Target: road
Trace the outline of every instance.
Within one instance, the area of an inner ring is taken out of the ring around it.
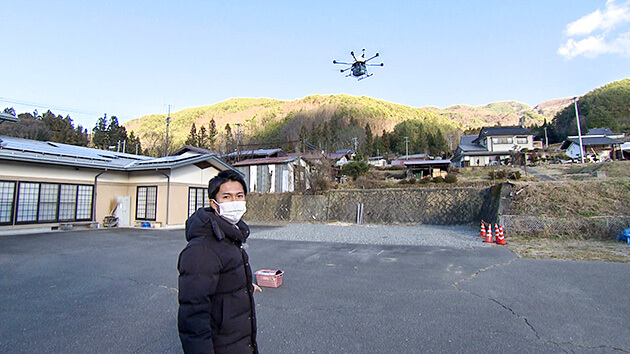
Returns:
[[[256,294],[260,349],[262,353],[464,353],[468,352],[573,353],[630,352],[630,300],[630,264],[613,263],[520,259],[509,250],[498,246],[472,247],[412,246],[256,239],[254,234],[274,232],[280,235],[290,227],[253,227],[249,250],[253,270],[263,268],[284,269],[283,286]],[[77,231],[0,237],[0,353],[181,353],[176,327],[177,299],[177,255],[185,244],[182,230],[119,229]],[[385,235],[393,229],[387,226],[377,226]]]

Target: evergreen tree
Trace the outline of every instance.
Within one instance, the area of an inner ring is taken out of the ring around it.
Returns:
[[[112,116],[109,122],[107,133],[109,141],[110,146],[117,146],[120,144],[121,150],[123,142],[127,139],[127,135],[126,128],[120,125],[116,116]]]
[[[207,132],[205,126],[202,125],[202,126],[198,135],[197,144],[197,146],[206,149],[209,147],[209,141]]]
[[[126,145],[125,150],[126,153],[135,154],[143,154],[142,146],[139,137],[135,137],[134,131],[131,131]]]
[[[185,142],[185,145],[196,146],[198,146],[198,139],[196,127],[195,123],[193,123],[190,130],[189,134]]]
[[[218,133],[217,131],[216,124],[213,118],[212,118],[209,124],[208,135],[208,148],[214,150],[216,146],[217,137]]]
[[[369,157],[371,157],[373,154],[374,143],[374,139],[371,128],[369,124],[370,123],[366,123],[365,130],[365,155]]]
[[[230,125],[227,123],[224,130],[224,137],[226,153],[230,153],[230,152],[234,151],[234,139]]]
[[[92,144],[97,148],[106,149],[109,144],[109,138],[107,132],[108,121],[105,115],[104,117],[99,117],[92,131]]]

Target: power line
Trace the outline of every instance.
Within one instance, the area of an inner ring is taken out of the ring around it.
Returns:
[[[52,109],[69,112],[82,114],[97,115],[102,114],[97,112],[84,110],[65,107],[51,105],[40,103],[26,101],[13,99],[4,97],[0,97],[0,102],[9,103],[38,108],[45,107]]]

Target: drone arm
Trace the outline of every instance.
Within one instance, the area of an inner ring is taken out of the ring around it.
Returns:
[[[384,66],[384,63],[379,63],[381,64],[366,64],[366,66]]]
[[[351,69],[353,67],[349,67],[345,69],[341,69],[340,72],[342,73],[346,71]]]
[[[373,59],[377,57],[379,57],[379,53],[376,53],[374,56],[369,58],[364,61],[367,62],[368,62],[368,61]]]
[[[352,65],[352,63],[342,62],[338,62],[340,61],[333,60],[333,64],[349,65]]]

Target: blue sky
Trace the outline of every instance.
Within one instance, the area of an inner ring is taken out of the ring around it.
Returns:
[[[579,96],[610,82],[630,77],[630,2],[621,0],[437,1],[176,1],[6,1],[2,2],[2,38],[0,107],[15,107],[18,113],[51,108],[56,114],[70,115],[76,123],[91,128],[102,114],[115,115],[123,122],[148,114],[180,110],[185,108],[212,104],[234,97],[263,97],[291,100],[314,94],[344,94],[373,97],[414,107],[432,106],[445,107],[456,104],[481,105],[496,101],[513,100],[532,105],[556,98]],[[349,51],[359,52],[365,47],[368,56],[378,51],[385,66],[373,68],[374,77],[360,81],[344,77],[332,60],[350,60]]]

